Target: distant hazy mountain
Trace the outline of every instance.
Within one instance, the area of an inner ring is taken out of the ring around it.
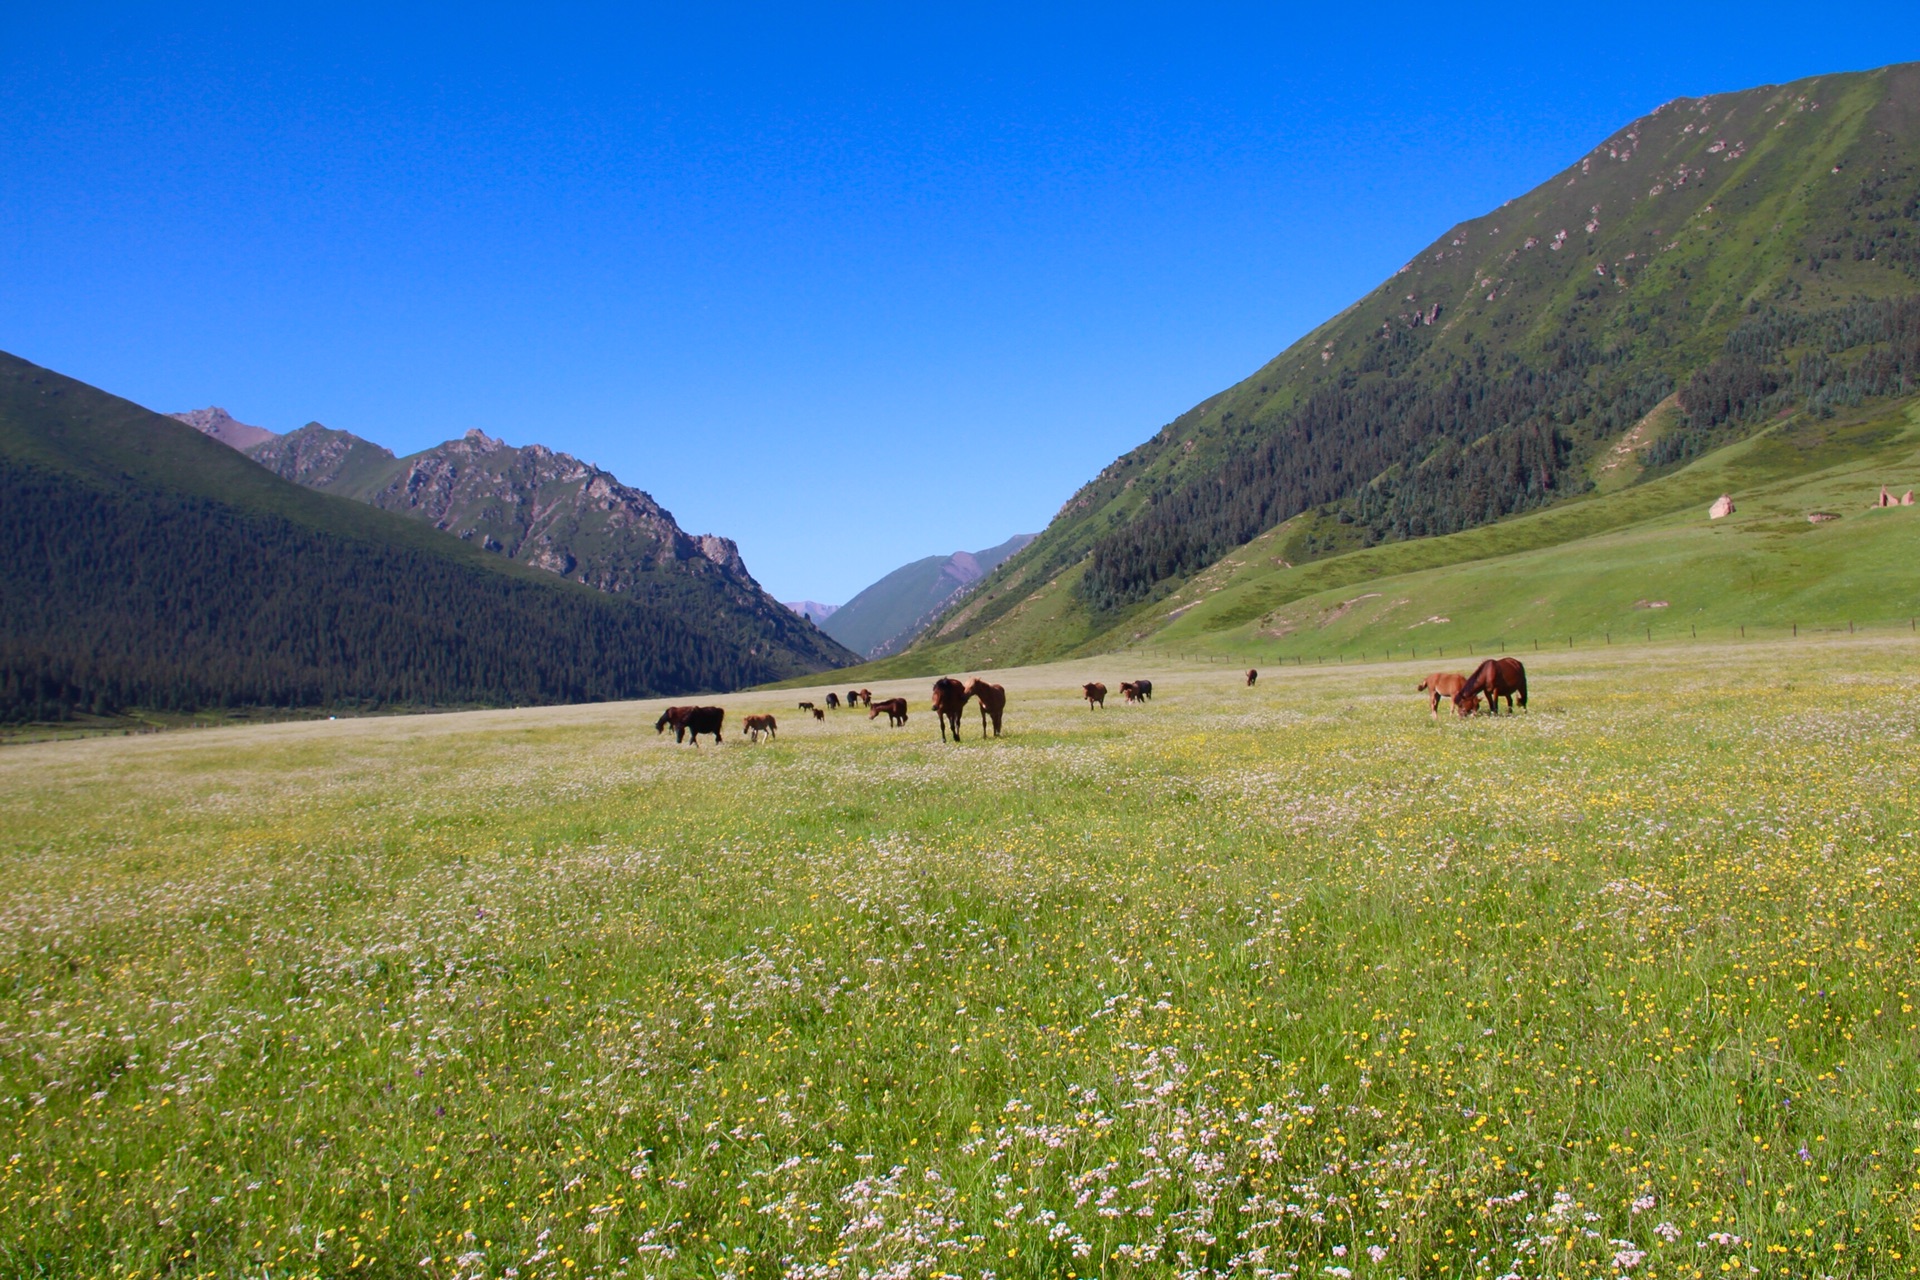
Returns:
[[[817,625],[822,624],[838,610],[841,606],[808,600],[783,602],[786,608],[809,619]]]
[[[238,422],[224,408],[210,407],[204,409],[167,415],[191,426],[214,439],[235,449],[243,451],[277,437],[275,433],[267,429]]]
[[[476,431],[405,458],[350,433],[311,424],[248,448],[247,455],[279,475],[311,489],[352,499],[429,524],[491,552],[613,595],[645,597],[667,579],[689,580],[707,594],[707,608],[737,616],[763,636],[768,646],[819,668],[846,665],[854,658],[810,623],[781,606],[751,577],[733,540],[711,534],[690,536],[651,496],[570,455],[537,444],[515,447]]]
[[[1009,557],[1034,540],[1035,535],[1021,534],[987,550],[924,558],[893,571],[832,612],[821,624],[821,629],[847,647],[868,658],[885,657],[905,647],[955,599]]]

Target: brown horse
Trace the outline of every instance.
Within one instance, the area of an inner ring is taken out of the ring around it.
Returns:
[[[940,723],[943,742],[947,741],[947,730],[950,724],[952,730],[952,740],[957,743],[960,739],[960,718],[969,694],[967,689],[956,678],[942,677],[934,682],[932,689],[932,708]]]
[[[757,743],[763,733],[770,740],[777,740],[777,724],[775,716],[771,714],[749,715],[744,718],[744,729],[751,741]]]
[[[858,691],[858,695],[862,704],[868,707],[871,707],[872,695],[870,690],[864,687]]]
[[[861,691],[857,690],[849,690],[845,696],[845,704],[850,709],[862,703]]]
[[[816,721],[822,721],[826,718],[824,710],[818,707],[811,707],[811,714]]]
[[[825,698],[825,702],[828,709],[838,709],[840,704],[837,694],[829,692]]]
[[[982,720],[981,734],[983,738],[987,735],[988,722],[990,717],[993,737],[1001,736],[1002,720],[1006,702],[1006,694],[1003,686],[986,682],[979,678],[974,678],[966,687],[966,694],[978,701]]]
[[[723,707],[679,706],[668,708],[656,723],[656,733],[671,725],[675,732],[677,744],[691,735],[692,743],[697,749],[699,735],[706,733],[712,734],[716,743],[720,742],[725,713]]]
[[[1258,673],[1257,669],[1249,669],[1246,674],[1246,683],[1247,687],[1253,687],[1256,683],[1258,677]]]
[[[1104,709],[1104,701],[1107,691],[1107,687],[1104,683],[1096,682],[1090,682],[1083,685],[1083,698],[1089,702],[1090,710],[1097,708]]]
[[[869,719],[871,720],[884,713],[889,717],[890,727],[899,727],[908,721],[907,701],[901,697],[873,702],[869,709]]]
[[[1483,661],[1453,697],[1456,714],[1463,716],[1471,715],[1477,707],[1478,698],[1486,696],[1489,714],[1497,714],[1497,699],[1502,696],[1507,697],[1508,711],[1512,714],[1516,693],[1521,709],[1529,703],[1524,665],[1517,659],[1507,657]]]
[[[1437,708],[1442,698],[1452,699],[1466,683],[1468,677],[1459,673],[1434,673],[1426,678],[1417,686],[1416,692],[1430,693],[1432,718],[1437,719]]]
[[[1149,679],[1132,682],[1123,682],[1120,687],[1122,693],[1127,703],[1144,702],[1151,698],[1153,685]]]
[[[815,709],[815,704],[810,701],[803,701],[798,704],[798,709],[802,711],[811,711]]]

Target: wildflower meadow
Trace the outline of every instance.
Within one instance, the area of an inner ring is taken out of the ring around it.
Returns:
[[[873,690],[912,700],[905,729],[842,711],[820,724],[791,710],[809,691],[718,697],[730,714],[778,713],[778,742],[677,748],[642,704],[303,723],[6,747],[0,767],[0,1275],[126,1277],[700,1277],[729,1280],[1075,1277],[1883,1277],[1920,1271],[1919,641],[1885,638],[1551,655],[1529,663],[1533,705],[1515,717],[1431,720],[1412,665],[1275,670],[1249,690],[1238,672],[1111,659],[1010,672],[1006,738],[942,746],[919,679]],[[1088,710],[1079,682],[1153,677],[1153,703]]]

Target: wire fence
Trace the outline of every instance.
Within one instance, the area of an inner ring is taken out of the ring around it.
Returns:
[[[1434,660],[1476,660],[1503,655],[1617,648],[1630,645],[1775,641],[1820,637],[1905,634],[1920,637],[1920,618],[1911,617],[1903,624],[1893,621],[1810,624],[1797,621],[1702,628],[1696,624],[1662,626],[1649,622],[1615,629],[1555,634],[1516,633],[1485,639],[1450,643],[1331,647],[1321,651],[1302,651],[1278,642],[1269,650],[1250,649],[1227,652],[1136,643],[1123,648],[1122,653],[1165,660],[1230,667],[1303,667]]]

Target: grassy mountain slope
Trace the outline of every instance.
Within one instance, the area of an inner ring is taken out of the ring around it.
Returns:
[[[31,719],[136,706],[181,710],[207,706],[422,705],[572,701],[734,687],[822,668],[723,617],[709,617],[697,595],[664,581],[638,599],[619,600],[487,553],[422,524],[292,485],[193,428],[17,358],[0,354],[0,533],[13,553],[0,568],[0,716]]]
[[[1911,387],[1917,350],[1911,315],[1894,304],[1920,292],[1920,66],[1907,65],[1672,103],[1624,128],[1535,191],[1448,231],[1386,282],[1236,386],[1203,402],[1105,470],[1070,499],[1040,539],[1002,567],[922,638],[923,665],[971,667],[1040,660],[1129,638],[1192,576],[1281,523],[1294,520],[1287,558],[1297,565],[1372,546],[1451,534],[1650,479],[1754,431],[1779,410],[1835,411]],[[1636,426],[1630,467],[1602,472]]]
[[[889,573],[853,597],[823,622],[822,629],[853,651],[871,658],[887,656],[906,646],[952,600],[1033,540],[1033,535],[1017,535],[997,546],[980,551],[925,557]]]

